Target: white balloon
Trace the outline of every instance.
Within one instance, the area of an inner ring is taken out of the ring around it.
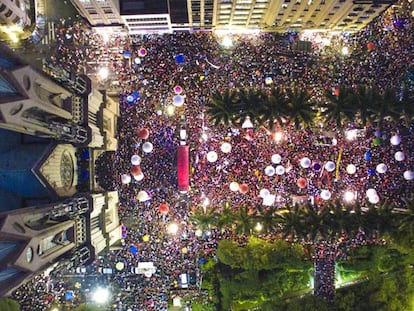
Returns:
[[[142,146],[142,150],[146,153],[151,153],[153,150],[153,144],[150,142],[145,142]]]
[[[139,192],[137,196],[137,198],[140,202],[144,202],[149,200],[150,198],[147,192],[143,190],[139,191]]]
[[[264,198],[270,194],[269,190],[264,188],[262,190],[261,188],[259,195],[260,193],[260,197],[264,199]]]
[[[133,155],[131,158],[131,164],[134,165],[140,165],[141,161],[141,157],[138,155]]]
[[[272,176],[275,174],[275,168],[272,166],[267,166],[265,169],[265,173],[266,175],[271,177]]]
[[[179,107],[183,105],[184,103],[184,96],[180,95],[175,95],[173,98],[173,105],[177,107]]]
[[[311,164],[311,160],[307,157],[305,157],[300,160],[300,165],[304,168],[309,168]]]
[[[414,172],[410,170],[408,170],[404,172],[403,175],[406,180],[413,180],[414,178]]]
[[[135,175],[133,177],[136,181],[140,181],[144,178],[144,174],[143,173],[139,173],[141,174]]]
[[[368,197],[368,201],[373,204],[377,204],[379,201],[379,197],[378,195],[375,195]]]
[[[347,173],[350,174],[354,174],[356,171],[356,166],[353,164],[348,164],[346,168]]]
[[[218,157],[217,153],[214,151],[209,151],[207,154],[207,161],[212,163],[217,161]]]
[[[122,174],[121,177],[121,181],[123,184],[127,184],[131,182],[131,176],[127,174]]]
[[[369,189],[368,190],[367,188],[366,195],[368,198],[373,196],[377,196],[377,191],[375,189],[371,188]]]
[[[328,190],[321,190],[320,195],[320,197],[324,200],[329,200],[331,197],[331,192]]]
[[[275,170],[277,175],[283,175],[285,173],[285,169],[282,165],[278,165],[277,167],[276,165],[276,170]]]
[[[229,186],[231,191],[236,192],[239,190],[239,184],[237,182],[233,181],[234,182],[231,182]]]
[[[331,172],[335,170],[335,163],[332,161],[328,161],[327,163],[326,161],[325,168],[328,172]]]
[[[395,160],[398,161],[403,161],[405,158],[405,156],[403,152],[401,151],[397,151],[394,156]]]
[[[263,205],[266,206],[272,206],[274,204],[276,197],[275,195],[271,194],[270,194],[264,198],[263,199]]]
[[[231,152],[232,148],[231,144],[227,142],[224,142],[221,146],[221,150],[223,153],[227,153]]]
[[[272,163],[277,164],[279,164],[281,162],[281,158],[282,159],[280,154],[273,154],[271,159]]]
[[[395,135],[390,138],[390,143],[393,145],[399,145],[401,142],[401,137],[399,135]]]
[[[376,167],[376,171],[379,173],[385,173],[387,171],[387,167],[386,164],[382,163],[378,164]]]

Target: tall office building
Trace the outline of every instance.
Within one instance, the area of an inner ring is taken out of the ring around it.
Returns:
[[[115,13],[117,23],[123,26],[130,34],[153,33],[167,33],[176,30],[236,30],[240,31],[248,29],[253,30],[276,31],[318,29],[341,31],[352,31],[361,29],[390,6],[396,2],[395,0],[261,0],[161,0],[157,1],[145,0],[114,0],[110,1],[86,0],[71,0],[82,15],[86,17],[92,26],[101,25],[110,25],[103,20],[110,20]],[[104,5],[109,7],[109,1],[112,9],[103,10],[99,9]]]
[[[38,71],[23,61],[5,46],[0,45],[0,229],[0,296],[7,295],[20,284],[48,268],[65,269],[86,263],[121,238],[121,227],[118,216],[118,192],[104,192],[96,181],[94,164],[97,157],[104,152],[116,150],[117,144],[116,136],[118,105],[93,87],[90,79],[49,64],[45,67],[50,76]]]
[[[111,26],[116,27],[123,23],[122,22],[119,12],[119,0],[71,0],[72,3],[82,16],[86,18],[92,26],[98,26],[107,27]]]

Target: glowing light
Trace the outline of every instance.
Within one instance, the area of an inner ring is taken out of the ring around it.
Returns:
[[[173,116],[175,112],[175,106],[173,105],[168,105],[166,108],[166,114],[169,116]]]
[[[109,69],[106,67],[101,67],[98,72],[98,76],[99,78],[104,80],[108,78],[109,74]]]
[[[353,130],[349,130],[345,131],[345,133],[346,139],[351,141],[356,139],[357,137],[357,135],[358,131],[354,129]]]
[[[230,143],[224,142],[221,146],[221,150],[223,153],[227,153],[231,152],[232,147]]]
[[[343,48],[342,46],[341,53],[344,55],[348,55],[349,53],[349,48],[345,46]]]
[[[258,232],[260,232],[263,228],[262,224],[259,222],[257,222],[256,226],[253,228]]]
[[[110,292],[107,288],[103,288],[99,287],[93,292],[92,296],[92,300],[97,303],[99,304],[103,304],[107,302],[109,300],[110,296]]]
[[[347,191],[343,194],[343,198],[345,202],[349,203],[353,201],[355,198],[356,197],[354,192],[349,190]]]
[[[170,223],[169,225],[168,223],[167,229],[167,233],[171,234],[172,235],[178,234],[177,233],[179,228],[177,224],[175,223]]]
[[[224,48],[228,48],[227,49],[232,47],[233,45],[233,40],[228,36],[224,36],[222,39],[221,44]]]
[[[276,132],[274,135],[274,141],[276,142],[280,142],[283,138],[283,133],[281,132]]]

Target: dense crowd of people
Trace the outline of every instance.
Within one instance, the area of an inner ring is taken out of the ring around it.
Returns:
[[[120,198],[119,215],[125,227],[123,248],[108,255],[112,263],[123,262],[126,268],[120,271],[114,271],[112,287],[130,295],[119,301],[125,310],[166,310],[171,290],[182,287],[179,276],[184,273],[199,276],[199,266],[206,256],[212,256],[219,240],[230,236],[230,232],[211,229],[201,232],[190,220],[191,212],[201,208],[221,211],[226,203],[234,209],[247,204],[251,209],[263,204],[262,189],[267,189],[276,199],[265,208],[275,209],[291,205],[294,197],[312,199],[321,205],[351,192],[354,196],[348,200],[367,202],[367,189],[375,189],[381,202],[386,200],[398,205],[413,193],[413,182],[404,178],[403,172],[413,170],[413,126],[389,123],[380,131],[372,126],[357,130],[351,123],[348,130],[356,130],[351,138],[337,129],[308,129],[299,131],[287,125],[276,133],[263,128],[254,129],[233,129],[222,126],[213,127],[204,109],[212,92],[221,92],[228,88],[267,88],[266,78],[271,77],[271,85],[295,86],[311,90],[316,94],[342,86],[355,87],[361,83],[368,86],[391,87],[401,90],[411,83],[408,76],[414,63],[413,21],[410,17],[386,13],[359,32],[338,38],[342,45],[347,45],[352,52],[351,57],[294,51],[293,46],[298,37],[294,34],[261,33],[256,35],[232,35],[233,48],[222,48],[219,37],[210,32],[180,33],[156,35],[102,37],[80,23],[56,27],[58,47],[49,60],[80,73],[96,72],[102,62],[108,67],[120,90],[120,116],[118,132],[118,150],[104,161],[104,157],[99,160],[99,176],[106,188],[118,190]],[[315,251],[318,280],[317,294],[332,298],[333,273],[338,249],[321,243]],[[191,186],[188,194],[177,191],[176,148],[180,142],[180,121],[185,116],[187,141],[190,147],[191,167]],[[131,173],[133,155],[140,155],[143,179],[123,183],[120,176]],[[157,272],[147,276],[134,272],[139,262],[153,262]],[[176,85],[181,87],[185,102],[182,107],[172,106]],[[229,190],[232,182],[248,185],[243,192]],[[31,294],[15,295],[26,306],[30,305]],[[149,138],[140,138],[137,132],[143,128],[149,131]],[[170,223],[177,224],[177,232],[173,234],[167,230]],[[231,144],[231,152],[222,152],[223,142]],[[145,142],[151,142],[153,149],[149,152],[142,149]],[[160,204],[168,204],[168,212],[159,212]],[[398,150],[404,154],[404,160],[397,160],[395,154]],[[198,289],[198,280],[188,285],[190,290]],[[398,135],[400,143],[390,144],[391,137]],[[207,155],[213,150],[219,159],[211,160]],[[149,198],[141,200],[139,191],[145,191]],[[310,165],[303,165],[302,158],[310,159]],[[347,170],[348,164],[354,164],[356,171]],[[377,170],[378,164],[385,164],[385,169]],[[283,171],[275,174],[269,166]],[[327,162],[334,163],[334,167],[326,167]],[[297,182],[302,178],[306,181],[303,185]]]

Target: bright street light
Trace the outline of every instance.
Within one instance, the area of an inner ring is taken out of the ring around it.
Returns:
[[[103,80],[107,79],[109,75],[109,69],[106,67],[101,67],[98,72],[98,76]]]
[[[224,36],[221,43],[223,47],[227,49],[232,47],[233,46],[233,42],[232,38],[228,36]]]
[[[110,291],[106,288],[99,287],[93,292],[92,296],[92,300],[96,303],[100,304],[104,304],[109,301],[110,295]]]
[[[167,232],[172,235],[173,235],[177,234],[178,230],[178,225],[175,223],[171,223],[167,225]]]

